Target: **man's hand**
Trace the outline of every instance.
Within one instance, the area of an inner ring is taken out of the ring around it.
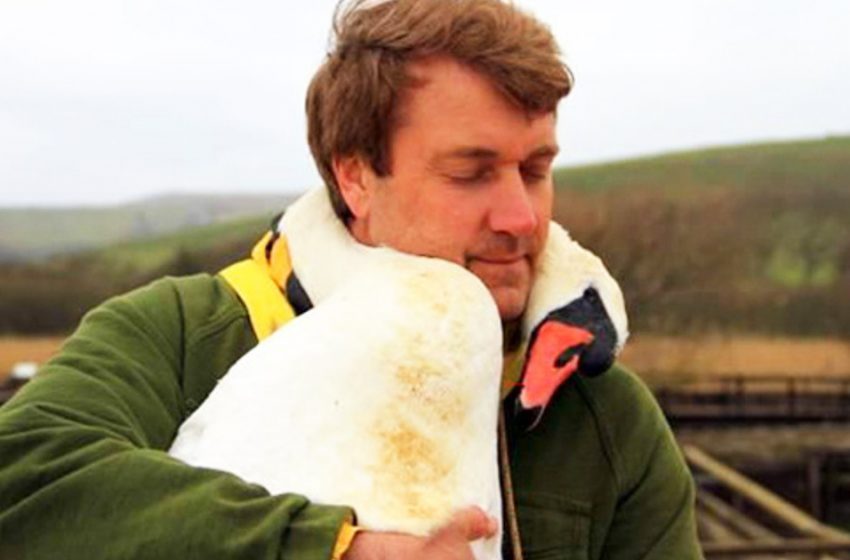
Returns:
[[[498,530],[497,522],[478,507],[471,507],[458,511],[448,524],[426,537],[417,537],[398,533],[362,531],[355,536],[350,548],[343,557],[343,560],[474,560],[469,543],[476,540],[494,536]]]

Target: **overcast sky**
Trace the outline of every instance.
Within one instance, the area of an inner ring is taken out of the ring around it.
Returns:
[[[325,50],[334,1],[202,0],[0,0],[0,206],[110,204],[168,192],[297,192],[320,182],[305,144],[304,91]],[[525,0],[517,2],[551,25],[578,80],[575,90],[560,108],[559,131],[563,164],[593,162],[709,145],[850,133],[850,0]]]

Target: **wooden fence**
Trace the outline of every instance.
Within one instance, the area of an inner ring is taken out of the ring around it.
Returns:
[[[658,389],[656,395],[671,424],[695,423],[776,422],[785,423],[823,421],[845,422],[850,421],[850,376],[830,377],[796,376],[755,376],[738,375],[721,377],[692,384]]]
[[[746,558],[750,559],[789,558],[850,559],[850,534],[826,525],[777,495],[694,446],[683,446],[683,452],[697,479],[709,477],[737,502],[759,512],[757,518],[738,509],[705,488],[701,488],[698,494],[698,519],[705,558]]]

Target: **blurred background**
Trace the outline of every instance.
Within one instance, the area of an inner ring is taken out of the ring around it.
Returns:
[[[593,3],[524,0],[516,3],[550,24],[578,81],[560,109],[555,216],[578,240],[601,255],[625,291],[634,334],[622,358],[652,386],[680,440],[700,486],[700,529],[708,557],[841,557],[843,534],[826,526],[850,528],[850,108],[850,4],[843,0],[647,1],[604,0]],[[320,183],[305,142],[304,91],[325,50],[334,3],[208,2],[10,0],[0,4],[0,387],[2,401],[57,350],[87,310],[108,297],[167,274],[214,272],[245,255],[275,215],[302,191]]]

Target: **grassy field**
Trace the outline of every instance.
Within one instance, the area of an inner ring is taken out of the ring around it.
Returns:
[[[629,341],[623,353],[622,360],[652,385],[667,385],[697,381],[714,377],[741,374],[749,376],[791,375],[850,376],[850,340],[794,338],[772,338],[756,336],[736,336],[678,337],[647,335],[638,335]]]

